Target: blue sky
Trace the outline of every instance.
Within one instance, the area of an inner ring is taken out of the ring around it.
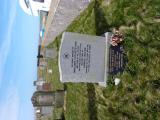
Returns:
[[[37,73],[36,66],[37,58],[36,60],[38,46],[39,24],[39,17],[28,16],[23,12],[18,3],[18,0],[2,0],[0,6],[1,11],[0,14],[1,14],[0,21],[0,52],[0,120],[34,120],[34,113],[31,101],[31,97],[34,91],[33,81],[37,79]]]

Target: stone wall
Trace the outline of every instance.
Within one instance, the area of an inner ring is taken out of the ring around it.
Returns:
[[[91,0],[52,0],[51,6],[48,18],[47,20],[46,29],[44,40],[45,40],[44,44],[46,47],[49,43],[53,42],[54,39],[69,26],[74,19],[89,5],[89,1]]]

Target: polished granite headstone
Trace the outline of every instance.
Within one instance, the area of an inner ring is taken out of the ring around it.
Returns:
[[[118,46],[110,46],[109,51],[109,64],[108,68],[109,66],[109,71],[107,71],[111,74],[116,74],[123,71],[125,66],[126,62],[124,51],[124,49],[123,45],[119,44]]]
[[[111,44],[108,44],[109,52],[109,56],[108,54],[109,60],[108,59],[107,69],[108,73],[114,75],[112,74],[116,74],[122,72],[123,72],[124,69],[127,62],[126,56],[124,51],[124,47],[122,43],[120,43],[116,46],[112,46]],[[106,40],[109,42],[107,43],[111,43],[113,33],[109,32],[106,32],[105,34]]]

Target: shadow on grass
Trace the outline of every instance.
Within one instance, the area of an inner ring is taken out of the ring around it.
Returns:
[[[88,104],[89,116],[89,120],[98,120],[97,115],[97,110],[96,101],[96,97],[95,88],[93,84],[89,83],[87,85],[88,99],[89,103]]]
[[[97,35],[101,36],[103,34],[110,29],[109,28],[109,27],[106,21],[105,16],[103,11],[100,7],[100,1],[96,0],[95,1],[94,12],[95,16],[95,20],[96,34]],[[89,83],[87,85],[88,99],[89,103],[88,103],[89,119],[90,120],[98,120],[97,115],[96,97],[95,88],[93,84]]]
[[[96,35],[100,36],[106,32],[109,31],[109,26],[105,17],[105,15],[103,9],[99,6],[101,6],[101,0],[95,0],[94,12],[95,16],[95,23],[96,31]]]
[[[64,83],[64,90],[67,91],[67,84]]]
[[[154,80],[150,80],[145,82],[142,87],[143,88],[147,86],[154,90],[160,90],[160,79],[156,79]]]
[[[67,120],[65,118],[64,111],[61,115],[61,119],[59,120]]]

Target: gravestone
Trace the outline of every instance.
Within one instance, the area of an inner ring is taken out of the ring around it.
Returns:
[[[116,46],[109,45],[108,48],[109,46],[109,57],[108,64],[107,69],[108,67],[108,73],[114,75],[112,74],[116,74],[123,71],[125,67],[127,60],[126,62],[126,58],[124,52],[124,48],[122,44],[120,43]],[[106,34],[105,32],[106,41],[107,39],[110,44],[111,42],[111,41],[113,33],[109,32],[107,32]]]
[[[39,81],[44,81],[46,80],[42,77],[40,77],[36,80]]]
[[[76,33],[64,32],[62,38],[59,56],[59,61],[60,81],[63,82],[74,82],[74,83],[78,82],[97,83],[102,82],[106,82],[107,70],[106,72],[107,60],[107,50],[106,46],[107,43],[105,37],[95,36],[85,35]]]
[[[63,107],[64,103],[65,91],[47,91],[49,92],[43,91],[38,91],[34,92],[34,93],[31,99],[32,103],[34,107],[50,106],[54,106],[58,108],[61,107]]]
[[[47,82],[43,80],[36,80],[38,81],[34,81],[34,86],[41,86],[45,83]]]
[[[125,62],[124,57],[124,50],[123,45],[120,45],[116,46],[111,46],[109,50],[109,73],[112,74],[116,74],[123,71],[124,69]]]
[[[43,65],[39,66],[38,65],[39,70],[43,71],[44,70],[46,69],[46,66],[41,66]]]
[[[42,67],[46,67],[47,66],[47,62],[46,59],[42,59],[42,57],[39,62],[39,66]]]
[[[56,49],[47,48],[46,47],[45,52],[44,54],[45,58],[49,58],[54,59],[57,57],[57,53]]]
[[[41,112],[42,116],[47,117],[52,117],[53,116],[53,112],[54,108],[53,106],[42,106],[41,108]]]

